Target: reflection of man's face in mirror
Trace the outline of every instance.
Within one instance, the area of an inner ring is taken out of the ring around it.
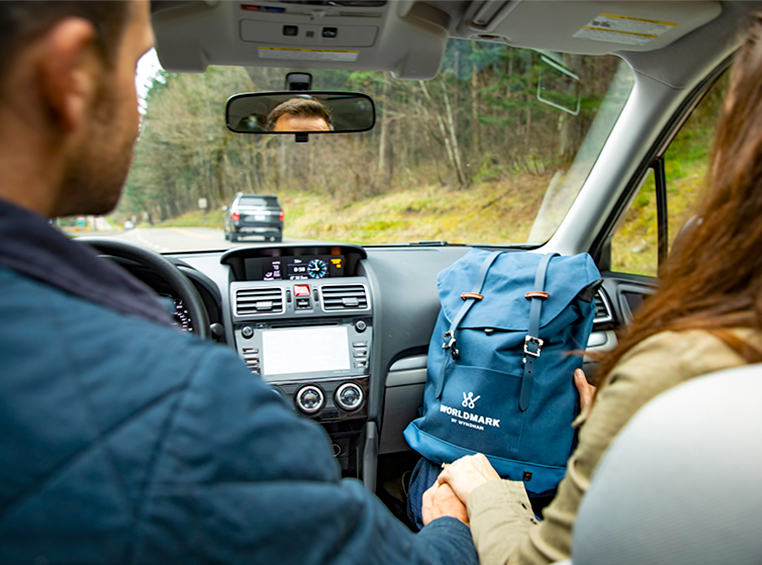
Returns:
[[[323,117],[313,117],[283,114],[275,122],[272,131],[279,132],[300,132],[323,131],[330,131],[330,127]]]
[[[267,122],[268,130],[275,132],[311,132],[332,131],[330,111],[317,100],[308,96],[296,96],[275,107],[268,116]]]

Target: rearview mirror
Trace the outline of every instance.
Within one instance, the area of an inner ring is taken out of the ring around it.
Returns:
[[[305,92],[291,91],[283,92],[249,93],[237,94],[229,98],[226,105],[226,117],[227,127],[232,131],[238,133],[259,134],[343,133],[368,131],[375,125],[375,109],[372,98],[362,93],[313,91]]]

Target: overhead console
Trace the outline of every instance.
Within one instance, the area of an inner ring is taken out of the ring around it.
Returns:
[[[360,432],[367,419],[368,396],[370,389],[370,361],[373,343],[373,302],[361,261],[367,256],[363,248],[350,245],[328,245],[311,246],[283,244],[269,247],[238,248],[223,254],[221,263],[231,266],[232,278],[229,286],[232,323],[236,350],[253,374],[259,375],[287,397],[296,411],[323,424],[334,441],[334,450],[346,471],[352,472],[357,464],[357,455],[360,445]]]
[[[449,16],[443,11],[421,2],[373,0],[257,0],[232,2],[176,0],[169,2],[152,2],[152,19],[159,59],[166,71],[203,72],[208,65],[224,65],[322,68],[356,70],[389,70],[395,77],[422,80],[433,78],[438,72],[448,38]]]

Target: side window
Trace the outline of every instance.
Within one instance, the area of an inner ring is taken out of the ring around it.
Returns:
[[[729,86],[730,73],[726,72],[710,89],[683,125],[669,146],[664,157],[667,196],[668,244],[670,249],[684,223],[694,215],[694,211],[705,186],[713,136]],[[625,215],[611,241],[611,269],[617,272],[653,276],[658,276],[658,223],[655,175],[652,169],[641,186],[629,209]]]
[[[651,276],[656,276],[658,267],[658,232],[655,175],[651,168],[612,239],[611,246],[611,271]]]

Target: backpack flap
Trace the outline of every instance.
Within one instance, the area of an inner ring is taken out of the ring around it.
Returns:
[[[586,314],[569,306],[583,290],[600,282],[600,275],[590,255],[584,254],[564,258],[555,254],[542,255],[530,253],[490,252],[475,249],[438,275],[438,288],[443,315],[450,323],[449,329],[443,336],[443,348],[449,350],[454,361],[460,358],[460,348],[457,344],[456,331],[472,329],[491,331],[514,332],[505,345],[512,349],[518,347],[523,349],[520,371],[524,376],[518,401],[519,409],[523,412],[528,407],[534,382],[535,362],[541,354],[545,339],[556,337],[559,332]],[[445,378],[444,372],[438,384],[436,396],[440,398]],[[577,343],[570,346],[566,349],[584,349],[587,343]],[[586,339],[588,332],[580,333]]]
[[[489,329],[528,332],[531,303],[525,296],[527,292],[533,291],[538,267],[543,255],[525,252],[503,252],[493,263],[480,293],[483,298],[474,303],[457,328]],[[583,289],[600,280],[600,275],[591,257],[587,253],[571,256],[555,256],[548,266],[544,290],[550,295],[543,302],[539,325],[541,335],[553,332],[553,328],[548,328],[565,308],[572,302]],[[454,320],[463,303],[461,294],[471,291],[481,266],[490,252],[474,249],[438,275],[438,291],[444,316],[450,323]],[[580,344],[583,349],[587,344]]]

